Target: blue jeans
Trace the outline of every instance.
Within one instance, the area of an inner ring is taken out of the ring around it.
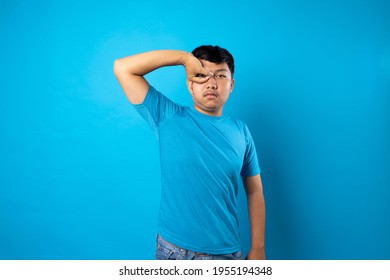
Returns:
[[[241,250],[237,252],[229,254],[214,255],[210,254],[200,253],[195,252],[178,247],[170,243],[161,237],[162,236],[157,235],[156,246],[156,259],[159,260],[242,260],[243,255]]]

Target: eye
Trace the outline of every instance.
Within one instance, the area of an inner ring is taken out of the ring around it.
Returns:
[[[223,74],[218,74],[216,77],[219,79],[223,79],[227,78],[227,76]]]

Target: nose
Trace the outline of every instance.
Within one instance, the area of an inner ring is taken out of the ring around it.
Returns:
[[[207,83],[207,88],[212,89],[216,89],[217,87],[217,83],[216,79],[214,75],[212,75],[209,79]]]

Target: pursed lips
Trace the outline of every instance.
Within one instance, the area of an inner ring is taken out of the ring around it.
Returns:
[[[217,97],[217,93],[209,91],[205,92],[203,95],[204,97],[215,98]]]

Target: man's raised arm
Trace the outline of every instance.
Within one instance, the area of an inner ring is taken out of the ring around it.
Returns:
[[[210,77],[210,73],[203,68],[199,60],[190,53],[188,52],[172,50],[156,50],[126,57],[115,60],[114,65],[114,73],[128,100],[133,104],[139,104],[143,102],[148,90],[148,84],[143,76],[159,68],[166,66],[183,65],[186,71],[187,79],[194,82],[203,83],[207,81]]]

